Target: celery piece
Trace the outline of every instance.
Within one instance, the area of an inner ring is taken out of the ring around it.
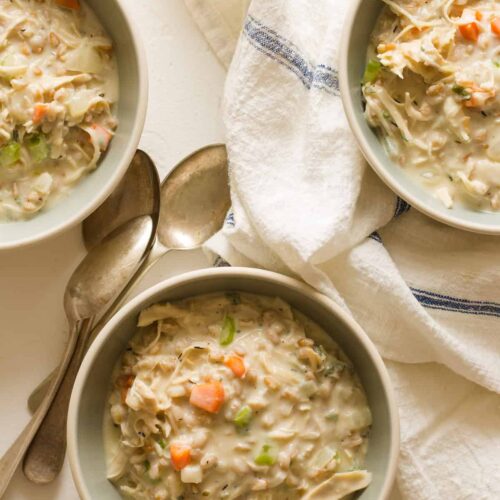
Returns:
[[[20,158],[20,150],[21,148],[19,143],[15,142],[10,142],[4,146],[0,148],[0,166],[5,167],[9,166],[17,162]]]
[[[43,161],[48,158],[49,152],[49,147],[45,135],[40,133],[32,134],[27,137],[26,145],[30,154],[32,158],[35,163],[39,163]]]
[[[367,64],[365,70],[363,78],[363,84],[371,83],[375,82],[379,75],[382,68],[382,64],[376,59],[371,59]]]
[[[251,421],[253,414],[252,409],[248,406],[243,406],[237,413],[233,421],[235,425],[239,428],[247,428],[249,425]]]
[[[271,466],[275,464],[277,459],[268,452],[271,450],[271,446],[266,444],[265,446],[264,444],[261,451],[254,460],[257,465],[266,466]]]
[[[226,315],[223,320],[223,323],[219,341],[220,345],[225,346],[229,345],[233,342],[236,331],[235,322],[233,317]]]

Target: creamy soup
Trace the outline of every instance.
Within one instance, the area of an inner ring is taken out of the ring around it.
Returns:
[[[301,499],[314,500],[347,498],[353,492],[368,486],[372,475],[363,468],[372,419],[364,391],[350,361],[322,329],[280,299],[241,293],[229,293],[200,296],[173,303],[153,305],[140,313],[137,332],[114,370],[105,420],[105,441],[107,446],[108,476],[124,497],[138,499],[266,499],[270,500]]]
[[[86,174],[96,168],[103,152],[107,149],[118,122],[113,115],[113,106],[118,100],[118,74],[111,41],[93,13],[81,0],[0,0],[0,221],[18,220],[28,218],[65,193]]]
[[[365,114],[369,124],[377,129],[390,157],[427,189],[448,208],[460,203],[479,210],[500,210],[500,2],[488,0],[383,0],[386,5],[373,33],[363,85],[363,94],[366,104]]]

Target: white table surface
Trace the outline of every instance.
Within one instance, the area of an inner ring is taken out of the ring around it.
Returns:
[[[66,341],[67,327],[62,304],[64,289],[70,274],[84,255],[79,226],[50,240],[29,248],[5,252],[0,255],[0,399],[1,403],[0,424],[0,455],[4,452],[29,420],[26,399],[33,387],[56,366]],[[150,70],[150,98],[146,125],[140,146],[153,157],[163,177],[179,160],[199,147],[224,140],[220,109],[225,73],[190,17],[181,0],[122,0],[129,9],[143,36]],[[32,485],[18,470],[5,496],[4,500],[77,500],[78,496],[72,481],[67,461],[61,474],[55,482],[46,486]],[[137,288],[136,292],[169,276],[209,265],[201,252],[174,253],[164,257]]]

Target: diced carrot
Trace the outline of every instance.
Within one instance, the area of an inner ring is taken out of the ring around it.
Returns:
[[[194,386],[191,392],[190,399],[191,404],[210,413],[218,413],[224,402],[225,397],[224,388],[221,382],[217,381],[209,381],[211,382],[202,383]]]
[[[32,119],[34,124],[39,124],[43,120],[47,113],[48,107],[46,104],[36,104],[34,107],[33,117]]]
[[[191,449],[188,445],[171,443],[170,448],[170,456],[172,465],[175,470],[179,471],[188,466],[191,460]]]
[[[226,358],[224,364],[229,368],[230,368],[236,377],[241,378],[245,375],[246,371],[245,365],[243,359],[238,356],[234,355]]]
[[[479,34],[479,28],[477,24],[478,23],[472,22],[470,23],[464,24],[459,26],[459,29],[461,34],[465,39],[470,41],[475,42],[478,40]]]
[[[500,17],[494,17],[491,21],[491,29],[492,31],[495,35],[500,37]]]
[[[129,390],[132,385],[134,380],[134,376],[132,375],[123,375],[117,379],[117,384],[120,389],[120,395],[122,403],[124,403],[126,399]]]
[[[481,21],[483,17],[483,15],[480,11],[476,11],[475,14],[475,16],[476,20]]]
[[[80,8],[80,4],[79,0],[55,0],[57,1],[55,3],[59,6],[74,10],[79,10]]]
[[[94,130],[97,143],[101,151],[105,151],[108,147],[111,140],[113,136],[107,129],[98,124],[92,124],[91,127]]]

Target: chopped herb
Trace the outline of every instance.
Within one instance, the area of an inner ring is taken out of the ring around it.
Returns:
[[[148,471],[149,471],[151,467],[151,465],[149,461],[147,460],[145,460],[144,465],[144,466],[147,472]]]
[[[482,111],[480,112],[482,116],[487,117],[488,117],[488,114],[484,111]]]
[[[333,360],[326,366],[323,375],[327,377],[333,377],[335,378],[339,376],[347,366],[347,364],[339,360]]]
[[[376,59],[371,59],[367,64],[365,70],[363,78],[363,83],[365,84],[370,83],[374,83],[378,78],[382,68],[382,64]]]
[[[454,84],[452,88],[452,91],[458,95],[464,99],[462,100],[470,100],[472,96],[470,92],[469,92],[463,87],[459,85],[455,84]]]
[[[498,61],[492,61],[494,66],[497,66],[495,67],[500,68],[500,60]]]
[[[236,328],[234,318],[228,315],[226,315],[223,320],[223,323],[221,332],[219,342],[222,346],[226,346],[232,343],[236,332]]]
[[[161,437],[158,441],[158,443],[162,449],[166,449],[167,445],[166,441],[162,438]]]

